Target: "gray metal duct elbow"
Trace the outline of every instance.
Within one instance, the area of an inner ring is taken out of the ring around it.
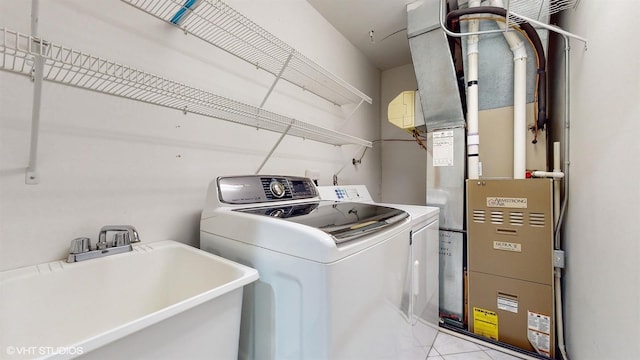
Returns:
[[[459,91],[458,82],[450,50],[447,36],[439,24],[439,6],[438,1],[425,0],[412,3],[406,6],[408,18],[407,23],[409,43],[425,120],[425,125],[428,131],[435,129],[458,127],[465,125],[462,103]]]

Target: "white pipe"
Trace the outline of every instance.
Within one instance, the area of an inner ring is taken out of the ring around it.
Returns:
[[[524,58],[516,59],[514,50],[514,128],[514,152],[513,175],[514,179],[524,179],[526,174],[526,97],[526,54]]]
[[[560,213],[560,198],[561,194],[560,189],[560,183],[559,178],[555,178],[553,187],[554,189],[554,226],[557,227]],[[561,172],[560,163],[560,142],[553,142],[553,173]],[[556,249],[559,249],[559,245],[557,242],[555,245]],[[564,178],[564,172],[563,175]]]
[[[560,171],[547,172],[545,171],[534,171],[530,174],[534,177],[547,177],[557,179],[561,179],[564,177],[564,173]]]
[[[560,165],[561,161],[560,156],[560,142],[554,142],[553,145],[553,156],[554,162],[553,171],[561,171]]]
[[[555,276],[555,298],[556,302],[555,306],[556,312],[556,322],[557,324],[556,329],[558,341],[558,347],[560,351],[563,360],[568,360],[568,358],[565,347],[564,336],[564,329],[562,325],[563,314],[562,305],[561,270],[557,268],[554,270]]]
[[[472,35],[467,38],[468,79],[467,86],[467,166],[469,179],[478,179],[480,175],[479,148],[478,115],[479,108],[478,107],[478,35]],[[477,32],[479,28],[479,20],[471,20],[469,23],[469,31],[473,32]],[[481,0],[469,0],[469,7],[479,7],[481,4]]]
[[[513,54],[514,69],[514,152],[513,175],[514,179],[524,179],[526,176],[526,68],[527,55],[524,43],[519,36],[515,32],[505,31],[502,36],[504,36]],[[491,5],[504,8],[502,0],[490,0]],[[506,25],[501,22],[497,22],[498,26],[504,30],[506,29]]]

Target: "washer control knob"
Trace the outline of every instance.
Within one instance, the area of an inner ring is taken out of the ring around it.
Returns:
[[[273,217],[277,217],[280,218],[284,216],[284,212],[285,213],[283,209],[275,209],[269,212],[269,216]]]
[[[285,195],[285,191],[286,189],[284,184],[278,180],[277,179],[273,179],[270,183],[270,189],[273,195],[277,198],[281,198]]]

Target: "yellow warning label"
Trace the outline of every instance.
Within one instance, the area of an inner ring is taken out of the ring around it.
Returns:
[[[474,333],[491,339],[498,340],[498,317],[496,313],[492,311],[480,308],[474,307],[473,310],[473,315]]]

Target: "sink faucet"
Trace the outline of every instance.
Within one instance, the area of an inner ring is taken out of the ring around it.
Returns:
[[[133,248],[131,244],[141,241],[139,235],[136,229],[130,225],[108,225],[101,228],[95,248],[91,249],[90,239],[86,237],[77,238],[71,241],[69,253],[67,260],[69,263],[92,259],[100,257],[132,251]],[[109,241],[106,234],[113,233],[113,240]]]
[[[137,230],[133,226],[129,225],[108,225],[102,227],[100,231],[98,241],[96,245],[96,248],[101,250],[109,247],[127,245],[131,243],[135,243],[140,241],[139,236]],[[114,241],[110,244],[106,238],[107,232],[111,231],[117,232],[114,237]]]

